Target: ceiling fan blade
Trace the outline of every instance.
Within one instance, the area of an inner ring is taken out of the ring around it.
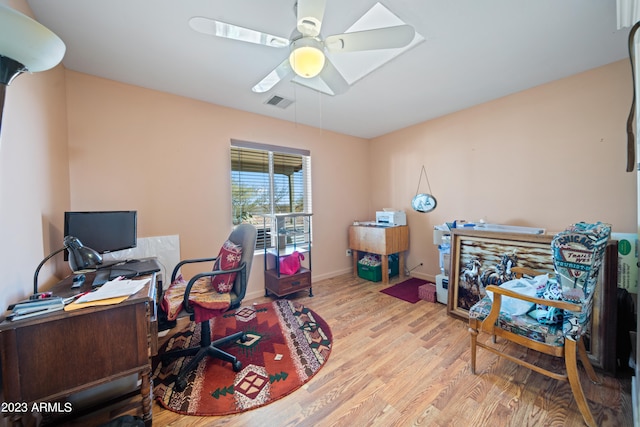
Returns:
[[[297,30],[304,36],[314,37],[319,36],[325,9],[326,0],[298,0],[297,5]]]
[[[226,38],[252,43],[274,47],[285,47],[289,45],[289,40],[285,38],[230,24],[202,17],[192,17],[189,21],[189,26],[194,30],[203,34]]]
[[[349,87],[348,83],[337,69],[333,65],[329,59],[330,58],[326,58],[325,65],[321,74],[320,73],[320,77],[330,89],[333,93],[333,95],[338,95],[343,93],[347,91]]]
[[[329,36],[325,39],[325,46],[329,52],[340,52],[361,51],[381,49],[399,48],[407,46],[414,39],[415,31],[413,27],[409,25],[394,26]]]
[[[258,93],[263,93],[268,91],[274,87],[278,83],[282,80],[294,73],[289,62],[289,58],[288,57],[264,78],[252,88],[252,91]]]

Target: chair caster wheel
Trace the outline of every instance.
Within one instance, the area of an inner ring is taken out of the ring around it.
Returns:
[[[242,333],[244,334],[240,337],[240,342],[243,343],[245,343],[247,340],[248,339],[246,333]]]
[[[234,361],[236,362],[232,362],[233,370],[235,372],[239,372],[242,368],[242,363],[239,361]]]
[[[186,379],[177,379],[175,382],[174,388],[178,391],[183,391],[186,387],[187,383]]]

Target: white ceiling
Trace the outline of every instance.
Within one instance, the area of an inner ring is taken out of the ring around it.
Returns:
[[[27,0],[37,20],[59,35],[68,47],[63,64],[68,69],[237,109],[355,136],[370,138],[625,58],[628,29],[616,30],[616,1],[607,0],[379,0],[382,4],[415,29],[425,40],[356,82],[342,95],[328,96],[291,82],[282,82],[269,92],[257,95],[250,90],[287,56],[287,51],[199,34],[190,29],[187,21],[194,16],[203,16],[288,38],[295,27],[294,0]],[[377,0],[327,0],[322,36],[343,33],[375,4]],[[278,95],[295,100],[286,110],[263,104],[272,95]]]

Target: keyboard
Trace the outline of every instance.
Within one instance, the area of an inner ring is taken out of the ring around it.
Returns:
[[[155,258],[147,258],[149,259],[136,260],[114,264],[107,268],[102,268],[98,270],[92,284],[93,287],[100,286],[110,280],[114,280],[118,277],[122,277],[130,279],[138,276],[145,275],[160,271],[160,266]]]
[[[111,273],[111,269],[107,268],[102,268],[104,269],[97,270],[95,277],[92,283],[92,287],[100,286],[109,281]]]
[[[158,272],[161,270],[156,258],[149,258],[147,259],[143,259],[131,261],[111,267],[110,279],[112,280],[120,276],[127,278],[133,278],[139,276],[150,274],[154,272]]]

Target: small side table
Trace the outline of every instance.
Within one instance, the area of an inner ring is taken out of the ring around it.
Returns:
[[[393,226],[387,227],[354,225],[349,227],[349,247],[352,251],[353,263],[353,274],[357,275],[358,270],[359,252],[366,252],[381,255],[382,263],[381,267],[382,277],[383,284],[389,284],[389,271],[388,256],[397,253],[399,257],[399,274],[401,278],[405,277],[405,253],[409,248],[409,231],[408,226]]]

